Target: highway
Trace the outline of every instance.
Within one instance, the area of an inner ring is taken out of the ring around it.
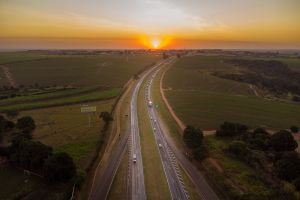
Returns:
[[[151,90],[152,82],[158,72],[162,68],[159,68],[152,74],[150,79],[147,84],[147,91],[145,99],[148,102],[148,111],[151,122],[152,127],[156,140],[159,150],[161,158],[164,168],[172,198],[173,199],[189,199],[187,192],[185,191],[183,182],[177,166],[177,160],[181,166],[187,174],[194,184],[202,200],[218,200],[219,198],[207,182],[204,177],[196,168],[186,157],[182,151],[176,146],[172,138],[167,134],[163,123],[158,116],[157,112],[155,108],[156,107],[152,100],[151,95]],[[150,101],[152,105],[149,105]]]
[[[91,191],[89,196],[89,200],[93,200],[106,199],[108,194],[115,175],[128,145],[131,156],[130,161],[132,160],[133,153],[137,154],[137,162],[135,163],[129,162],[130,172],[128,198],[131,199],[146,199],[146,195],[145,190],[143,169],[141,152],[140,148],[138,123],[137,114],[137,95],[141,84],[146,76],[159,66],[162,63],[158,63],[153,67],[146,72],[139,80],[135,87],[132,97],[130,107],[130,113],[131,117],[130,124],[127,131],[122,137],[112,152],[109,158],[106,162],[101,163],[101,170],[96,170],[95,180],[94,180]]]
[[[159,124],[157,121],[156,113],[154,111],[153,105],[150,103],[152,102],[151,95],[151,87],[153,79],[158,71],[157,69],[152,75],[146,86],[147,89],[145,99],[147,103],[147,108],[152,128],[156,141],[164,171],[168,184],[171,196],[172,199],[176,199],[185,200],[189,199],[188,194],[184,186],[184,183],[174,155],[168,145],[165,141],[164,136],[161,129]],[[168,60],[165,64],[167,64],[172,60]]]
[[[115,175],[127,147],[129,151],[129,163],[128,186],[128,199],[137,200],[146,200],[146,191],[145,187],[143,166],[141,150],[139,130],[138,122],[137,105],[138,95],[140,88],[146,77],[151,77],[147,82],[147,90],[145,100],[146,98],[147,103],[152,100],[151,95],[151,88],[153,79],[161,68],[171,62],[173,58],[169,58],[160,62],[144,73],[137,83],[133,91],[130,103],[130,120],[128,129],[114,149],[107,161],[102,163],[101,170],[97,170],[95,178],[89,198],[91,200],[106,199]],[[168,184],[172,199],[185,200],[190,199],[184,185],[177,162],[179,163],[195,185],[202,200],[217,200],[218,198],[203,176],[185,156],[183,152],[176,146],[172,138],[167,134],[164,125],[158,116],[154,103],[152,106],[148,106],[148,112],[151,124],[156,141],[164,171]]]

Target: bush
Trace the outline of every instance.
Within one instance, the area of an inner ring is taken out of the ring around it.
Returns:
[[[36,127],[35,123],[32,117],[28,116],[24,116],[26,117],[19,118],[17,121],[16,127],[21,130],[33,131]]]
[[[277,175],[279,178],[284,180],[291,181],[295,179],[300,176],[300,159],[297,153],[295,152],[287,152],[283,154],[282,158],[275,163],[275,171]]]
[[[249,150],[246,143],[242,141],[238,141],[236,140],[232,142],[228,145],[227,151],[241,159],[242,158],[244,159],[247,154],[248,154]]]
[[[193,155],[196,160],[201,161],[207,157],[208,157],[209,153],[207,149],[204,145],[200,145],[202,146],[196,148],[196,149],[193,150]]]
[[[203,135],[202,131],[198,128],[196,128],[192,126],[187,126],[184,131],[183,134],[183,139],[185,143],[189,148],[193,149],[197,148],[201,146],[203,141]]]
[[[293,136],[290,132],[285,130],[282,130],[272,135],[270,139],[270,144],[273,149],[277,151],[291,151],[295,150],[298,146],[298,145]]]

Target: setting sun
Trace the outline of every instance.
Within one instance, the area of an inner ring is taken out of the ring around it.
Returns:
[[[153,39],[151,43],[153,48],[156,49],[158,49],[160,45],[161,41],[160,43],[160,40],[156,39]]]
[[[170,45],[171,41],[171,38],[166,36],[158,36],[150,37],[152,36],[147,36],[143,35],[145,36],[140,36],[140,43],[147,48],[152,49],[161,49],[166,48]]]

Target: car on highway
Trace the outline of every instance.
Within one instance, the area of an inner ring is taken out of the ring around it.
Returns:
[[[136,163],[137,157],[135,153],[133,155],[133,163]]]
[[[162,148],[162,144],[159,143],[158,147],[159,146],[161,148]]]

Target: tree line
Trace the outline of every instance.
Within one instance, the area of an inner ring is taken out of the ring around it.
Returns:
[[[13,122],[0,115],[0,138],[2,142],[4,136],[10,132],[12,137],[10,145],[2,145],[0,149],[0,155],[7,158],[10,165],[27,170],[31,171],[41,176],[46,178],[47,181],[52,182],[64,182],[68,181],[73,178],[76,174],[76,167],[74,163],[72,158],[67,153],[61,152],[54,152],[51,147],[40,142],[32,140],[32,134],[36,127],[35,122],[30,116],[21,117],[17,120],[16,124]]]

